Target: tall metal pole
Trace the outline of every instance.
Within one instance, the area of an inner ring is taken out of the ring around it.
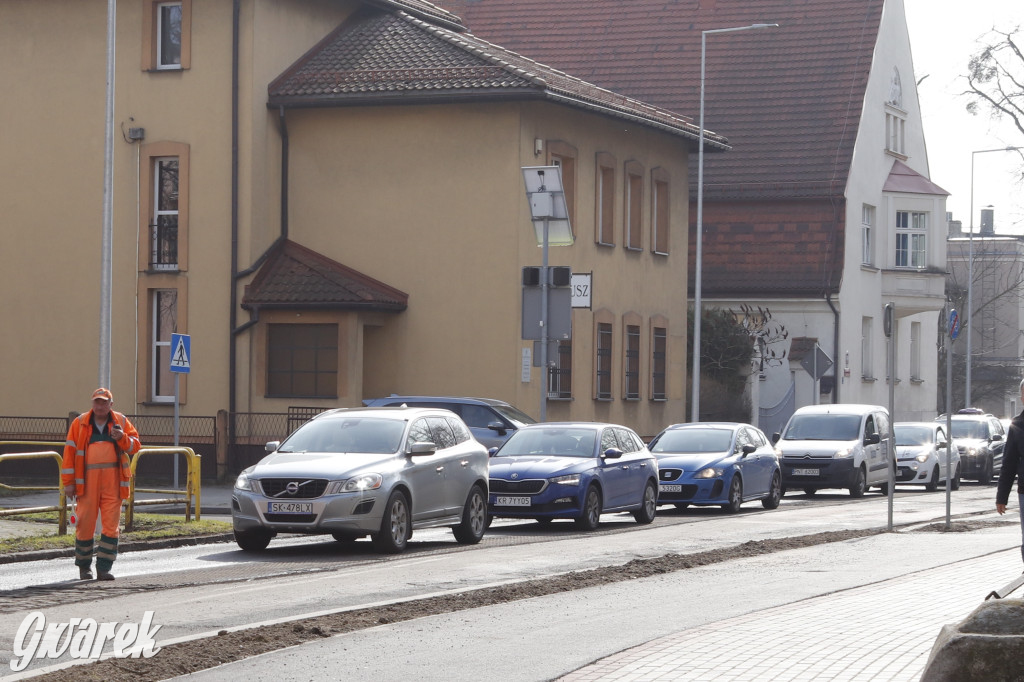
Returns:
[[[548,296],[549,291],[548,276],[549,238],[549,220],[546,216],[543,220],[543,232],[541,282],[541,346],[540,351],[541,383],[540,422],[546,422],[546,408],[549,376],[548,363]]]
[[[972,347],[973,330],[972,321],[973,295],[973,277],[974,254],[973,244],[974,224],[974,175],[975,155],[979,153],[985,153],[1007,151],[1021,151],[1022,147],[1009,146],[1002,148],[972,151],[971,162],[970,191],[969,247],[968,272],[968,293],[966,315],[966,361],[965,384],[965,407],[971,407]]]
[[[112,209],[113,177],[113,123],[116,33],[116,0],[107,0],[107,37],[105,137],[102,223],[100,276],[101,274],[100,299],[98,381],[98,386],[109,387],[111,374],[111,337],[112,279],[112,246],[113,242]]]
[[[693,312],[694,320],[692,373],[691,380],[692,389],[691,398],[691,422],[699,422],[700,394],[700,369],[702,290],[702,243],[703,221],[703,179],[705,126],[704,125],[706,55],[706,39],[708,34],[724,33],[773,27],[779,27],[774,24],[757,24],[739,27],[705,30],[701,32],[701,54],[698,159],[697,210],[696,224],[694,308]]]

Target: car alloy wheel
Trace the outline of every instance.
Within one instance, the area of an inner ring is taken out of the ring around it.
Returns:
[[[488,525],[487,521],[486,498],[479,485],[474,485],[470,492],[464,507],[462,521],[459,525],[452,527],[453,533],[457,541],[462,544],[476,544],[481,540]]]
[[[402,552],[406,548],[411,532],[411,523],[409,507],[405,496],[401,491],[396,491],[391,494],[385,507],[380,530],[372,539],[374,547],[380,552],[392,554]]]
[[[929,479],[925,485],[925,490],[928,492],[934,492],[938,489],[939,473],[939,468],[937,464],[933,467],[933,469],[929,478]]]
[[[584,503],[581,515],[576,520],[576,524],[584,530],[591,531],[598,528],[602,504],[600,492],[595,485],[590,485],[588,488],[584,498]]]
[[[860,498],[864,496],[866,489],[866,480],[864,467],[858,468],[854,482],[849,489],[850,496],[853,498]],[[888,491],[886,487],[886,495]]]
[[[272,537],[271,533],[261,529],[247,531],[234,530],[234,537],[236,542],[241,549],[247,551],[260,551],[266,549],[269,544]]]
[[[654,521],[656,515],[657,501],[657,488],[653,482],[648,481],[644,489],[640,507],[633,515],[637,523],[644,524],[648,524]]]
[[[722,509],[731,514],[739,513],[742,502],[742,483],[738,475],[734,475],[730,484],[727,504],[722,505]]]
[[[774,472],[769,491],[768,496],[762,499],[762,506],[766,509],[775,509],[779,507],[782,497],[781,478],[779,472]]]

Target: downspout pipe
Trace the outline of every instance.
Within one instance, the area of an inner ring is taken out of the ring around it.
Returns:
[[[833,370],[834,374],[832,400],[833,404],[839,404],[839,389],[840,385],[839,376],[840,371],[838,366],[839,360],[839,325],[840,321],[839,312],[833,303],[832,299],[833,291],[827,291],[826,296],[826,301],[832,311],[834,317],[833,326],[833,356],[834,360],[833,365]]]
[[[229,445],[233,440],[233,418],[237,405],[237,361],[236,338],[234,331],[237,321],[237,284],[239,227],[238,222],[238,195],[239,179],[238,175],[239,159],[238,145],[239,135],[239,85],[240,19],[241,0],[233,0],[232,15],[232,56],[231,79],[231,213],[231,267],[229,329],[233,331],[229,335]]]

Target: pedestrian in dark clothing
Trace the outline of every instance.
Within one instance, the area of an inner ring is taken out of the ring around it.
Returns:
[[[1018,485],[1018,505],[1021,519],[1022,537],[1022,560],[1024,560],[1024,410],[1012,420],[1006,439],[1001,471],[998,483],[996,501],[996,510],[1001,515],[1005,513],[1009,495],[1016,478]],[[1021,404],[1024,405],[1024,379],[1020,384]]]

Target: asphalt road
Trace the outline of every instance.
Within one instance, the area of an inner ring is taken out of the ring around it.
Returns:
[[[267,553],[245,554],[231,544],[126,553],[117,561],[118,581],[104,585],[69,580],[70,559],[0,566],[0,627],[0,672],[6,673],[15,631],[31,610],[42,610],[51,623],[89,616],[124,622],[139,622],[148,609],[161,627],[157,643],[211,635],[225,628],[237,628],[598,567],[620,565],[634,558],[691,553],[756,540],[846,529],[886,527],[888,499],[876,493],[855,501],[845,495],[820,493],[814,500],[798,495],[786,498],[778,510],[767,512],[751,504],[735,517],[712,510],[662,511],[653,525],[638,526],[626,515],[607,516],[597,533],[580,533],[558,522],[545,529],[534,523],[495,525],[480,545],[468,548],[455,544],[448,530],[417,533],[409,553],[385,558],[361,548],[354,553],[344,552],[335,542],[318,540],[275,541]],[[702,581],[671,586],[671,593],[716,596],[732,610],[763,608],[765,604],[853,584],[903,570],[899,562],[872,556],[865,541],[804,550],[799,585],[782,590],[739,590],[735,599]],[[650,625],[645,627],[607,623],[608,633],[558,664],[564,667],[625,646],[705,617],[692,609],[681,618],[655,618],[650,605],[658,600],[657,591],[638,599]],[[945,494],[900,490],[895,500],[894,523],[899,526],[944,519]],[[953,494],[953,515],[974,515],[992,512],[994,488],[968,485]],[[916,559],[927,564],[951,560],[936,537],[912,540]],[[535,629],[541,621],[523,604],[509,604],[505,608],[517,631]],[[744,575],[756,587],[757,561],[743,569],[733,563],[700,571],[720,574],[727,569],[743,585]],[[576,591],[539,600],[555,605],[587,598]],[[646,581],[632,581],[608,590],[646,589]],[[507,625],[495,626],[495,638],[508,631]],[[594,618],[611,618],[595,605]],[[775,566],[776,576],[786,576],[787,568]]]

